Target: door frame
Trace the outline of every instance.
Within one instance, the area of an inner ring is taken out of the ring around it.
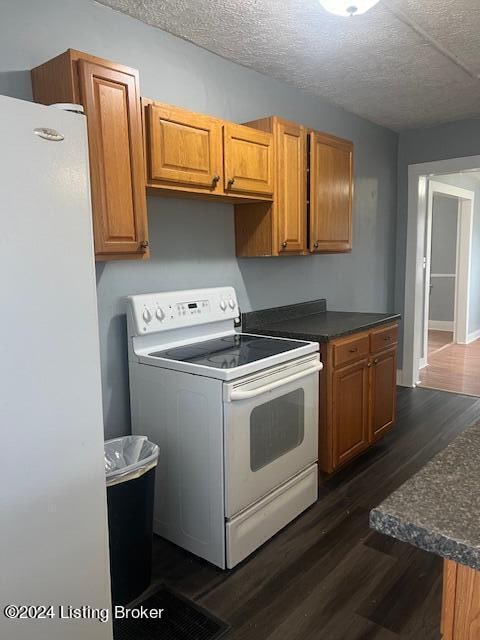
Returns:
[[[427,204],[425,260],[425,280],[423,326],[423,354],[420,358],[419,369],[425,367],[428,363],[427,357],[428,351],[429,290],[431,282],[431,247],[433,216],[433,203],[435,194],[439,194],[457,199],[458,203],[457,233],[456,240],[456,256],[454,306],[454,332],[453,341],[463,344],[468,343],[469,299],[470,267],[475,195],[473,191],[468,190],[434,180],[429,177],[427,185],[428,189]]]
[[[471,156],[408,165],[408,202],[407,225],[407,239],[405,269],[405,278],[403,352],[403,360],[402,369],[398,377],[399,384],[412,387],[417,385],[419,377],[419,367],[421,352],[421,338],[416,328],[421,326],[424,307],[423,303],[424,289],[423,264],[427,207],[427,177],[436,174],[448,174],[476,170],[480,167],[480,156]]]

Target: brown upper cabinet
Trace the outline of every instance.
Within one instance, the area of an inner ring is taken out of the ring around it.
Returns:
[[[212,193],[223,193],[223,172],[222,127],[221,121],[208,116],[194,113],[166,105],[144,101],[146,112],[149,147],[148,158],[149,178],[154,182],[166,183],[170,187],[181,189],[188,189],[192,187],[204,189]]]
[[[274,188],[273,181],[273,149],[272,136],[268,133],[257,131],[250,127],[226,122],[223,129],[224,157],[224,187],[227,192],[243,194],[257,194],[272,197]]]
[[[149,249],[145,185],[154,193],[223,200],[235,204],[236,253],[242,257],[269,256],[351,251],[352,241],[353,146],[349,141],[308,129],[273,115],[241,125],[139,97],[139,71],[116,63],[71,49],[32,70],[33,100],[46,104],[71,102],[83,105],[87,117],[95,252],[97,260],[149,257]]]
[[[306,254],[306,228],[307,212],[306,189],[307,184],[306,161],[306,129],[302,126],[274,116],[247,123],[248,126],[273,135],[274,165],[274,199],[272,203],[241,204],[235,207],[236,246],[237,255],[242,257],[261,256],[274,256],[284,254]]]
[[[45,104],[64,102],[82,104],[87,118],[95,253],[97,260],[147,258],[149,254],[144,167],[142,149],[142,135],[138,70],[70,49],[61,55],[32,70],[33,97],[35,101]]]
[[[352,208],[353,186],[353,144],[349,141],[312,130],[309,134],[309,223],[310,235],[309,248],[312,253],[331,252],[349,252],[352,248]]]
[[[273,204],[260,204],[237,205],[235,210],[236,243],[237,255],[241,257],[300,255],[308,253],[350,252],[352,245],[353,148],[351,141],[315,131],[307,131],[303,126],[272,116],[247,123],[251,127],[272,133],[275,153],[275,179]]]
[[[147,184],[150,189],[173,193],[181,192],[192,197],[211,197],[234,201],[271,200],[273,196],[273,144],[271,135],[254,129],[183,109],[142,98],[142,105],[145,127],[145,158],[147,170]]]

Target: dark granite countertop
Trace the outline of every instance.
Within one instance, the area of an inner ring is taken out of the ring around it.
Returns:
[[[472,568],[480,571],[480,424],[466,430],[460,435],[442,452],[370,513],[370,526],[377,531]]]
[[[295,339],[308,340],[323,342],[349,334],[399,320],[400,314],[384,313],[371,313],[330,311],[326,310],[326,303],[324,299],[310,302],[247,313],[242,315],[243,330],[252,333],[258,333]]]

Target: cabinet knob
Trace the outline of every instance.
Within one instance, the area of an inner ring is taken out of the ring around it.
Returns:
[[[286,248],[288,243],[287,243],[286,239],[285,241],[283,241],[281,245],[283,247],[281,248]]]
[[[376,365],[378,364],[378,359],[374,359],[373,364]]]
[[[370,368],[371,367],[373,363],[370,361],[369,363],[368,361],[367,367]]]
[[[228,180],[228,186],[229,188],[233,186],[235,182],[235,178],[232,178]]]
[[[218,175],[214,175],[212,179],[213,186],[214,185],[216,185],[220,180],[220,176]]]
[[[139,245],[142,250],[146,250],[147,249],[149,245],[149,241],[148,240],[144,240],[140,242]]]
[[[390,341],[392,338],[392,336],[390,335],[388,335],[384,337],[385,342],[386,341]]]
[[[318,249],[319,245],[319,243],[320,242],[316,241],[313,246],[314,246],[315,249]]]
[[[350,354],[351,353],[355,353],[358,352],[358,347],[353,347],[349,349]]]

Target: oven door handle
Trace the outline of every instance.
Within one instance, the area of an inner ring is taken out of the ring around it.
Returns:
[[[322,363],[318,363],[311,367],[300,372],[255,389],[246,391],[240,390],[234,390],[229,393],[229,401],[241,400],[253,398],[280,387],[320,371],[324,368]]]

